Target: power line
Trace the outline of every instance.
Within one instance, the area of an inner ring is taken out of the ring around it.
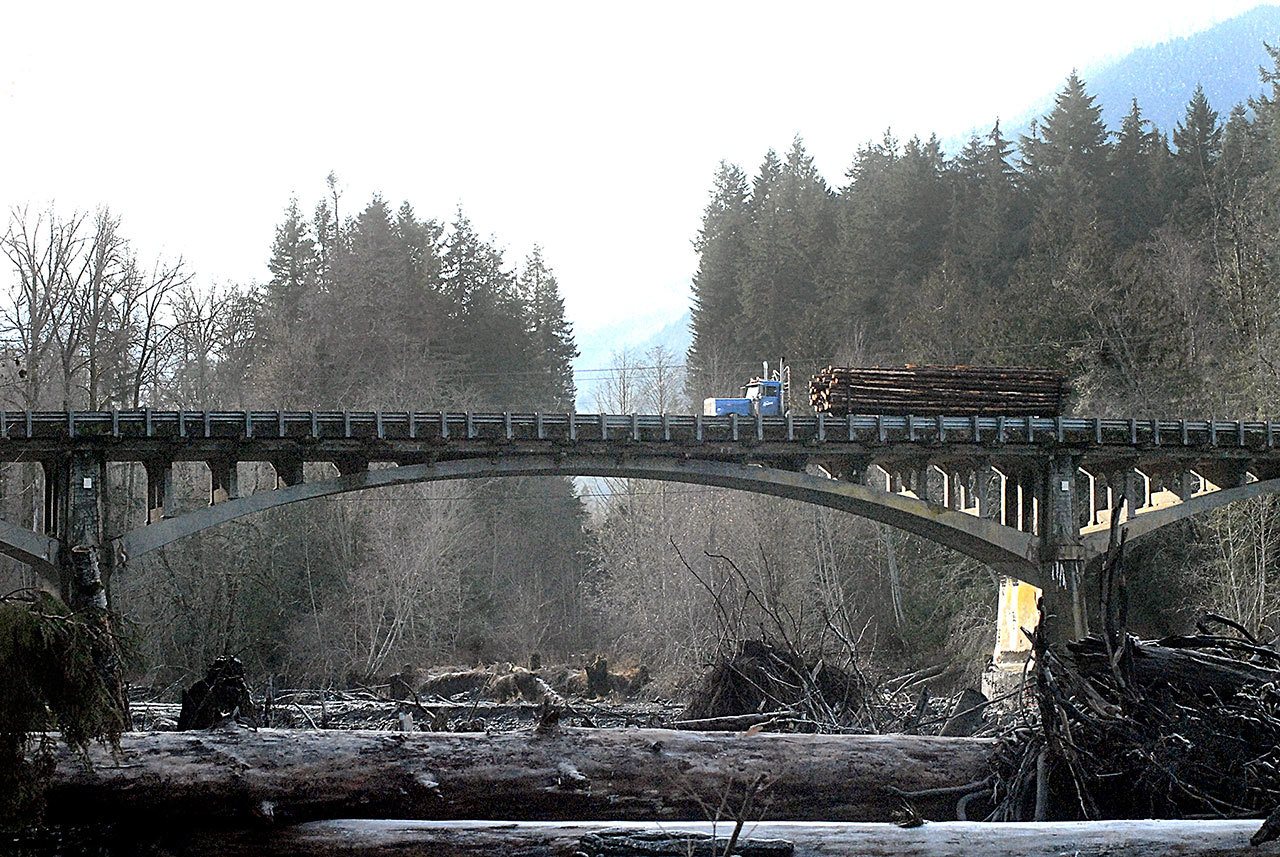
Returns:
[[[1062,348],[1102,343],[1106,337],[1096,336],[1070,339],[1044,339],[992,344],[991,351],[1026,351],[1049,347]],[[573,368],[574,377],[585,375],[606,375],[627,372],[662,371],[675,371],[688,369],[687,362],[665,364]],[[1152,332],[1126,337],[1129,343],[1144,343],[1169,340],[1166,332]],[[538,370],[513,370],[505,372],[468,372],[465,376],[472,377],[504,376],[528,374],[546,374]],[[815,363],[828,362],[834,359],[832,354],[789,357],[789,363]],[[720,365],[725,368],[737,369],[760,367],[761,361],[729,361]]]

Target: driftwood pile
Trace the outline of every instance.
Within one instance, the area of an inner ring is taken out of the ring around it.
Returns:
[[[826,367],[813,376],[810,383],[810,402],[816,412],[843,416],[850,414],[917,415],[992,415],[1053,417],[1063,412],[1067,390],[1065,374],[1057,371],[1040,369],[955,366],[909,366],[899,368]]]
[[[480,697],[498,702],[520,699],[529,702],[540,703],[551,694],[573,697],[602,699],[610,696],[631,697],[637,695],[650,680],[648,670],[643,666],[612,671],[606,657],[597,656],[583,668],[566,665],[541,666],[540,660],[531,664],[529,668],[504,664],[440,672],[430,675],[417,686],[413,694],[406,693],[402,698],[436,698],[456,701],[461,697],[473,698]],[[391,680],[391,687],[407,687],[412,682],[403,678],[410,668],[406,667]]]
[[[597,656],[583,668],[560,665],[543,667],[535,655],[528,668],[502,663],[479,667],[436,670],[423,673],[408,663],[381,682],[368,683],[349,675],[347,689],[275,689],[269,682],[261,696],[255,697],[240,662],[234,657],[219,657],[209,667],[206,676],[182,692],[182,706],[144,695],[133,701],[131,711],[134,729],[163,731],[206,729],[233,722],[248,726],[345,730],[362,729],[404,731],[510,731],[537,721],[543,706],[554,706],[580,725],[608,727],[664,725],[679,709],[671,703],[636,699],[651,680],[645,666],[613,670],[603,656]]]
[[[1138,639],[1125,630],[1127,606],[1123,580],[1123,546],[1109,556],[1102,578],[1103,633],[1057,647],[1035,639],[1037,725],[1018,731],[1002,756],[991,792],[991,820],[1019,820],[1260,817],[1280,806],[1280,653],[1255,639],[1246,629],[1220,616],[1207,615],[1195,633],[1152,641]]]

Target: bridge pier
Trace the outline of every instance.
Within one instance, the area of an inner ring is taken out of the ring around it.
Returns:
[[[1023,473],[1018,480],[1023,514],[1034,506],[1040,546],[1040,587],[1009,577],[1001,577],[997,608],[997,639],[993,663],[998,673],[1020,672],[1032,650],[1024,632],[1037,628],[1052,643],[1068,637],[1080,638],[1089,632],[1083,584],[1085,552],[1080,534],[1076,479],[1081,458],[1071,454],[1056,454],[1043,467],[1038,477]],[[996,468],[986,467],[979,470],[979,514],[999,522],[1003,504],[1009,500],[1008,484],[1014,480],[999,479]],[[993,677],[986,682],[988,691],[998,693],[1006,689],[1004,680]],[[1025,517],[1015,519],[1025,526],[1029,524]]]
[[[1070,454],[1055,454],[1049,462],[1043,494],[1042,578],[1045,582],[1046,615],[1067,622],[1074,637],[1082,637],[1088,632],[1087,611],[1083,596],[1084,549],[1080,533],[1076,478],[1080,462],[1079,456]],[[1047,631],[1051,638],[1059,631],[1051,626]]]
[[[102,454],[87,449],[76,449],[55,463],[53,467],[46,466],[46,507],[54,510],[55,536],[60,544],[58,573],[62,599],[74,610],[107,610],[107,601],[104,573],[109,573],[112,558],[103,537],[102,524],[102,506],[105,475],[105,459]]]

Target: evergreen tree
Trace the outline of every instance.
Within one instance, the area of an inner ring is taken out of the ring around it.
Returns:
[[[986,137],[986,167],[983,173],[978,219],[982,226],[982,264],[978,271],[980,278],[992,289],[1001,290],[1005,288],[1017,262],[1025,248],[1030,211],[1016,171],[1012,164],[1013,143],[1002,136],[998,120]]]
[[[400,279],[414,292],[439,290],[440,267],[439,248],[444,230],[433,220],[419,221],[411,205],[405,201],[397,212],[394,228],[394,232],[403,248],[404,271]]]
[[[403,356],[412,337],[403,327],[402,300],[407,290],[404,269],[400,263],[401,250],[395,231],[390,206],[376,194],[346,231],[344,244],[335,265],[335,284],[328,297],[332,325],[344,353],[356,358],[353,363],[365,366],[388,366]]]
[[[1174,129],[1173,181],[1176,198],[1174,205],[1174,217],[1179,226],[1185,229],[1198,231],[1210,225],[1214,218],[1216,192],[1212,180],[1216,163],[1221,154],[1223,130],[1217,112],[1212,109],[1202,87],[1198,85],[1187,107],[1184,118]]]
[[[519,283],[520,292],[529,305],[531,348],[544,376],[544,390],[540,392],[538,406],[543,409],[562,411],[573,411],[576,394],[572,363],[579,353],[574,338],[573,330],[565,315],[564,305],[555,276],[544,261],[541,248],[536,245],[526,261]]]
[[[453,323],[448,350],[457,357],[459,376],[470,389],[474,407],[486,406],[506,410],[533,409],[539,397],[535,384],[531,390],[527,377],[516,368],[536,364],[529,335],[528,308],[519,300],[515,276],[506,269],[501,253],[477,234],[465,214],[459,210],[445,243],[441,270],[442,290]]]
[[[302,318],[305,302],[318,290],[318,258],[316,245],[309,226],[302,215],[296,199],[291,199],[285,211],[285,219],[277,228],[268,265],[271,276],[264,291],[265,310],[268,335],[283,335]]]
[[[1099,284],[1108,278],[1114,255],[1110,225],[1103,218],[1103,196],[1108,176],[1109,152],[1100,108],[1075,72],[1055,100],[1055,107],[1023,140],[1022,172],[1034,207],[1027,252],[1019,266],[1006,308],[1026,319],[1024,328],[1006,335],[1031,342],[1012,342],[1020,347],[1039,342],[1030,355],[1048,365],[1061,365],[1067,358],[1067,349],[1081,337],[1080,319]]]
[[[1101,117],[1102,108],[1087,91],[1083,79],[1074,71],[1055,98],[1054,108],[1032,130],[1031,135],[1023,138],[1023,174],[1035,190],[1043,192],[1067,179],[1085,184],[1096,195],[1107,175],[1107,132]]]
[[[835,247],[833,251],[831,288],[827,296],[828,316],[844,321],[846,338],[858,330],[881,328],[885,325],[902,259],[910,249],[905,240],[907,230],[894,177],[895,168],[901,156],[899,142],[887,130],[881,140],[860,147],[846,175],[848,182],[841,191],[837,206]]]
[[[1163,186],[1168,171],[1167,162],[1169,156],[1163,137],[1157,130],[1148,128],[1149,122],[1144,118],[1135,98],[1108,154],[1110,173],[1106,186],[1107,209],[1106,218],[1113,226],[1113,236],[1117,247],[1123,249],[1148,238],[1152,229],[1163,222],[1168,197]]]
[[[908,300],[900,330],[904,342],[918,342],[929,350],[929,359],[957,362],[974,362],[992,342],[997,324],[990,320],[1001,316],[999,305],[1023,249],[1029,214],[1010,159],[1012,146],[1001,134],[998,121],[985,137],[973,136],[962,152],[948,164],[946,178],[950,193],[942,256],[935,271],[925,277],[914,301]]]
[[[778,334],[771,324],[767,328],[756,326],[768,320],[779,311],[783,304],[776,286],[783,264],[785,251],[780,208],[782,164],[775,151],[769,149],[753,182],[748,204],[747,238],[741,273],[743,320],[738,337],[740,354],[753,355],[770,350],[770,340]]]
[[[253,343],[248,350],[262,358],[255,374],[263,392],[278,403],[295,404],[304,400],[296,397],[299,387],[283,381],[308,372],[311,365],[315,342],[310,321],[316,315],[323,292],[321,259],[318,248],[295,200],[291,200],[285,211],[285,220],[277,227],[268,264],[270,279],[258,292],[259,298],[252,314]]]
[[[749,219],[747,177],[739,167],[722,161],[716,173],[710,201],[704,211],[702,227],[693,244],[699,255],[699,265],[692,282],[691,323],[692,340],[688,353],[688,378],[692,398],[696,401],[736,383],[739,366],[753,357],[741,350],[741,334],[745,324],[743,308],[743,271]]]

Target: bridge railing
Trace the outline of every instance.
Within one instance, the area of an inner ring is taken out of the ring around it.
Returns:
[[[653,443],[764,442],[886,444],[1062,444],[1087,447],[1200,447],[1274,450],[1279,423],[1271,421],[1095,419],[1068,417],[1057,418],[852,415],[848,417],[819,416],[710,416],[675,414],[651,415],[370,411],[181,411],[144,409],[133,411],[0,411],[0,442],[68,439],[263,439],[332,440],[336,439],[453,441],[458,440],[545,440],[565,442],[624,441]]]

